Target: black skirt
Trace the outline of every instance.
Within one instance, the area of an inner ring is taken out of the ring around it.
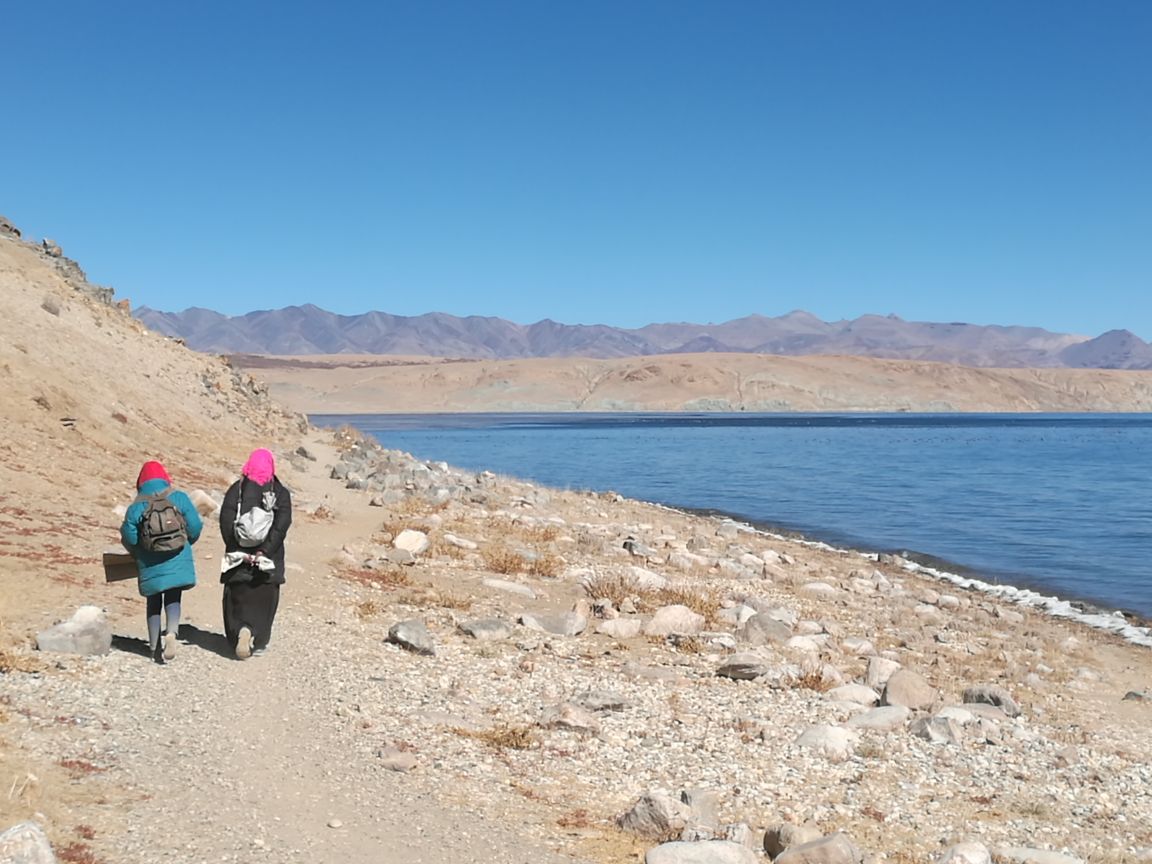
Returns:
[[[247,626],[252,633],[255,650],[266,647],[271,637],[272,629],[279,601],[280,585],[272,581],[237,581],[226,583],[223,592],[223,615],[226,638],[230,647],[234,650],[237,644],[240,628]]]

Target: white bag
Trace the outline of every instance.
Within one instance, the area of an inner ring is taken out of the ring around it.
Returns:
[[[237,516],[235,524],[235,533],[239,545],[245,548],[254,548],[259,546],[266,538],[273,523],[276,498],[273,492],[265,492],[262,499],[263,507],[253,507],[245,513],[240,513],[240,503],[242,499],[243,487],[242,485],[237,498]]]

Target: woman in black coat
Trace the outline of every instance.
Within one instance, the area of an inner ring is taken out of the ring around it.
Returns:
[[[225,547],[225,561],[221,576],[223,586],[223,615],[226,638],[238,659],[245,659],[267,647],[279,601],[280,586],[285,582],[284,541],[292,520],[290,493],[275,475],[275,464],[273,454],[264,448],[253,451],[243,468],[241,478],[227,490],[220,512],[220,528]]]

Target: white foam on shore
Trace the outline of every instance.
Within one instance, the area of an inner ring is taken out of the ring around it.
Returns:
[[[1071,601],[1010,585],[987,582],[916,563],[898,555],[894,555],[903,570],[943,581],[965,589],[985,593],[1021,605],[1041,610],[1053,617],[1072,620],[1094,629],[1108,631],[1133,644],[1152,648],[1152,628],[1131,625],[1120,612],[1087,612],[1077,608]],[[745,530],[760,536],[799,544],[812,548],[843,554],[853,554],[874,563],[879,562],[879,554],[852,549],[835,547],[825,542],[785,536],[762,530],[736,519],[714,516],[719,521],[733,522]]]

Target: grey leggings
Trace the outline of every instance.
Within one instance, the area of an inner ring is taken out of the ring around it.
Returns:
[[[177,588],[151,595],[146,597],[147,621],[150,649],[154,652],[158,649],[161,632],[161,609],[164,609],[167,625],[167,633],[174,637],[177,633],[179,625],[181,610],[181,601],[183,588]]]

